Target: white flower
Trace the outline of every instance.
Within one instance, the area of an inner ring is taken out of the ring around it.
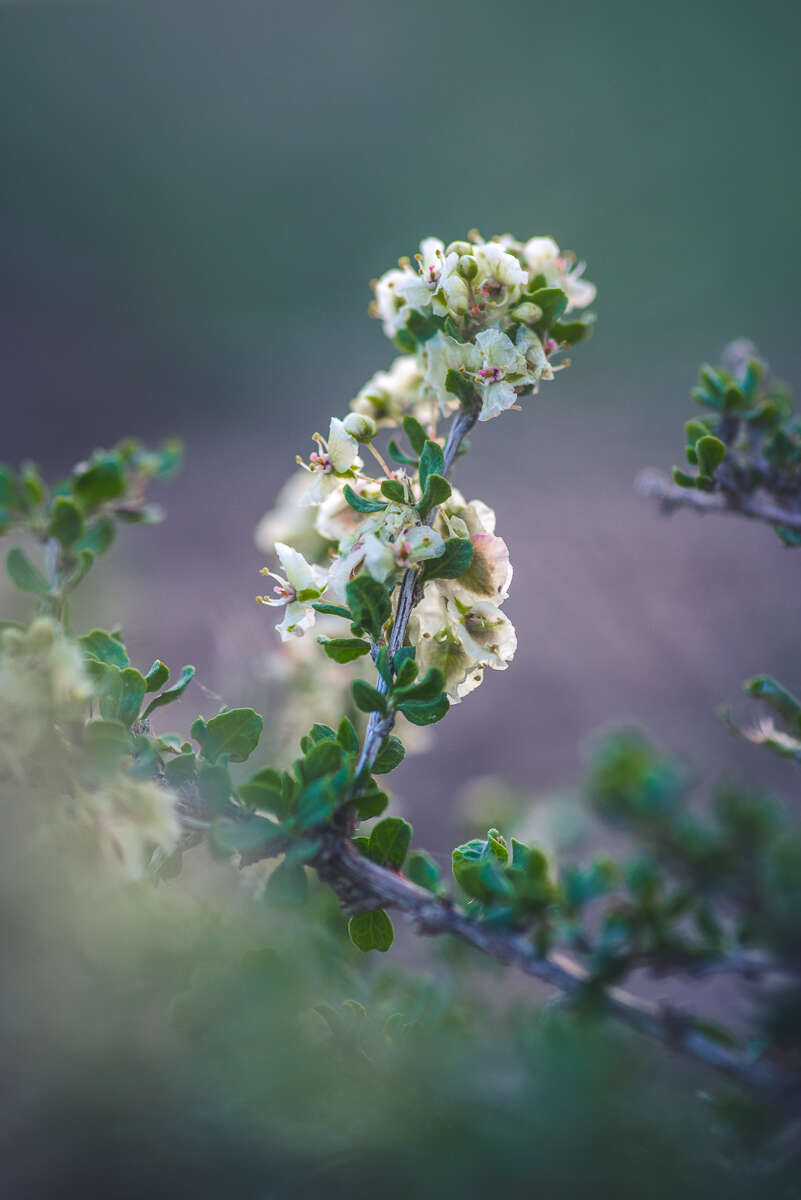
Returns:
[[[277,543],[275,547],[277,555],[286,574],[286,579],[264,567],[261,573],[276,580],[275,597],[262,596],[258,597],[260,603],[270,606],[286,606],[284,619],[275,627],[283,641],[300,636],[314,625],[316,613],[309,605],[320,598],[327,586],[327,573],[324,568],[309,564],[298,551],[283,543]]]
[[[473,249],[472,254],[478,264],[479,272],[476,278],[477,290],[491,299],[493,293],[499,285],[511,290],[523,288],[528,284],[528,274],[518,258],[513,254],[499,241],[491,241],[476,245]]]
[[[423,373],[415,357],[410,355],[396,357],[388,371],[378,371],[362,387],[351,405],[352,410],[372,418],[379,426],[392,427],[398,425],[404,414],[414,411],[420,399]]]
[[[480,684],[484,670],[467,651],[453,627],[453,623],[447,610],[445,597],[437,588],[429,584],[426,588],[422,599],[413,610],[409,625],[409,638],[415,649],[416,660],[421,676],[431,667],[441,670],[444,680],[444,689],[453,703],[457,703]]]
[[[339,555],[329,567],[328,585],[331,595],[339,602],[345,602],[347,583],[363,569],[374,578],[383,583],[394,583],[406,568],[430,558],[438,557],[444,550],[444,541],[441,535],[431,527],[419,524],[415,510],[401,504],[391,504],[385,512],[366,518],[355,533],[341,542]]]
[[[273,506],[262,518],[256,528],[254,538],[257,548],[265,554],[271,553],[276,542],[288,543],[300,550],[308,559],[319,559],[325,554],[327,540],[339,540],[341,534],[335,535],[324,533],[315,526],[319,516],[311,508],[302,504],[302,498],[308,490],[308,471],[298,469],[280,490]]]
[[[449,536],[471,540],[474,552],[470,567],[458,580],[437,580],[437,586],[448,595],[465,594],[474,599],[491,599],[498,606],[508,598],[513,572],[507,545],[503,539],[495,535],[496,520],[494,511],[481,500],[473,500],[468,504],[458,490],[453,489],[451,496],[440,506],[438,520]]]
[[[523,247],[524,258],[531,278],[539,274],[544,276],[548,286],[562,288],[568,299],[568,310],[587,307],[596,297],[596,287],[591,283],[581,278],[585,267],[584,263],[575,264],[575,257],[569,252],[562,252],[551,237],[533,237]]]
[[[453,628],[467,653],[477,662],[497,670],[506,669],[513,657],[517,647],[516,633],[511,622],[495,605],[488,601],[469,602],[454,595],[446,600],[446,608]]]
[[[409,625],[409,634],[421,672],[433,666],[441,671],[445,680],[445,690],[453,702],[458,702],[481,683],[485,666],[498,671],[506,669],[516,650],[516,635],[512,624],[496,606],[488,601],[472,601],[465,595],[448,595],[440,587],[438,581],[427,584],[421,602],[414,608]]]
[[[475,379],[481,388],[482,404],[479,421],[485,421],[496,417],[516,403],[517,395],[515,387],[527,383],[528,368],[525,357],[506,334],[495,328],[481,331],[476,338],[476,346],[481,356],[481,365],[475,373]]]
[[[402,267],[391,269],[373,283],[375,298],[370,310],[371,314],[381,319],[386,336],[392,339],[406,323],[409,311],[408,303],[405,297],[405,292],[411,284],[418,281],[418,276],[412,269],[407,261]]]
[[[358,452],[358,442],[346,429],[342,420],[333,417],[330,423],[328,439],[324,439],[318,434],[313,435],[313,440],[318,444],[319,450],[311,454],[308,465],[298,458],[298,464],[315,477],[314,482],[298,503],[304,506],[319,505],[340,486],[339,479],[353,479],[362,465]]]
[[[349,482],[354,492],[365,499],[381,502],[384,498],[380,490],[380,481],[363,477],[355,480],[339,479],[335,485],[317,509],[315,528],[321,538],[338,543],[350,536],[362,525],[365,517],[350,505],[344,495],[345,484]]]
[[[443,415],[458,406],[458,398],[447,390],[446,385],[447,374],[451,370],[471,374],[480,368],[482,361],[481,354],[473,343],[463,343],[441,332],[436,334],[425,343],[422,349],[422,356],[425,367],[425,385],[437,397]]]
[[[543,379],[547,381],[554,379],[554,369],[548,359],[543,345],[538,335],[528,328],[521,325],[516,338],[516,346],[526,360],[528,377],[536,392],[539,382]]]

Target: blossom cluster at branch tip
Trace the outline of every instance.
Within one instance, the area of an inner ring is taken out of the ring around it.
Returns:
[[[274,551],[281,568],[262,571],[276,581],[272,594],[258,597],[264,605],[285,607],[277,629],[283,641],[291,643],[314,626],[318,607],[346,606],[348,584],[363,573],[380,582],[393,594],[409,568],[420,568],[418,589],[406,635],[422,672],[433,666],[441,671],[448,696],[456,703],[478,686],[486,669],[505,670],[516,651],[516,633],[501,608],[508,596],[512,573],[507,545],[496,533],[493,510],[477,499],[468,503],[456,489],[433,509],[425,496],[425,480],[437,467],[423,469],[422,443],[441,465],[445,440],[438,432],[438,421],[464,407],[482,422],[517,407],[567,363],[557,357],[590,329],[590,317],[581,313],[595,298],[595,287],[583,278],[584,266],[547,236],[520,242],[508,234],[486,241],[473,231],[464,242],[424,238],[414,263],[406,257],[374,283],[373,312],[402,353],[360,388],[344,418],[332,417],[327,436],[313,435],[314,449],[282,491],[276,508],[260,522],[256,543],[267,553]],[[468,540],[473,550],[469,565],[457,579],[422,568],[443,556],[450,539]],[[380,430],[402,427],[413,445],[409,452],[390,439],[386,452],[392,466],[372,444]],[[378,464],[371,475],[365,468],[365,447]]]
[[[519,397],[537,392],[541,380],[552,380],[555,368],[551,360],[563,347],[537,301],[537,293],[556,289],[564,294],[564,315],[587,308],[596,296],[595,286],[583,278],[584,266],[549,237],[533,237],[523,244],[508,234],[485,241],[474,231],[470,240],[447,245],[435,238],[423,239],[415,268],[407,257],[375,281],[371,313],[382,321],[385,333],[403,348],[415,351],[395,360],[389,372],[378,372],[355,397],[354,408],[375,417],[383,425],[397,424],[406,411],[417,415],[437,404],[443,416],[458,406],[458,399],[447,387],[448,372],[456,371],[481,401],[479,420],[486,421],[515,406]]]

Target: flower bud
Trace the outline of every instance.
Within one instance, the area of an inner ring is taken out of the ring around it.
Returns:
[[[455,241],[448,245],[445,252],[446,257],[454,252],[460,256],[472,254],[474,248],[471,243],[464,241]]]
[[[350,412],[343,421],[344,428],[347,433],[361,443],[370,443],[378,433],[378,426],[372,418],[364,414],[356,412]]]
[[[472,255],[467,254],[460,257],[458,265],[458,272],[461,277],[467,280],[471,280],[475,278],[478,272],[478,264],[476,260]]]
[[[509,313],[515,320],[528,325],[533,325],[543,317],[543,309],[538,305],[531,302],[524,301],[513,308]]]

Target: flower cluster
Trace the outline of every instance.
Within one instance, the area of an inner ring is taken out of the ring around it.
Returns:
[[[473,389],[481,399],[480,421],[487,421],[514,406],[518,398],[537,392],[540,381],[553,379],[552,356],[590,331],[589,320],[559,321],[562,316],[587,308],[595,298],[595,286],[582,278],[584,267],[548,237],[536,237],[523,244],[507,234],[485,242],[474,232],[469,242],[454,242],[447,246],[434,237],[423,240],[415,269],[407,258],[374,283],[375,298],[371,312],[382,320],[385,333],[410,354],[395,361],[389,372],[378,372],[359,393],[354,405],[383,424],[396,424],[404,412],[429,413],[435,403],[444,415],[455,408],[466,390]]]
[[[507,234],[485,242],[477,233],[447,245],[434,237],[423,240],[414,267],[408,258],[374,282],[373,313],[403,353],[360,388],[345,418],[332,417],[327,436],[314,435],[315,448],[283,490],[276,509],[266,515],[257,532],[257,544],[269,554],[273,545],[281,568],[262,572],[276,580],[272,595],[258,597],[262,604],[286,607],[276,630],[289,643],[313,627],[318,612],[348,617],[348,586],[367,575],[394,597],[400,582],[414,572],[414,596],[405,636],[422,673],[434,668],[442,676],[444,693],[455,703],[478,686],[486,669],[506,669],[516,650],[515,629],[500,608],[508,596],[512,572],[506,543],[496,534],[494,513],[480,500],[467,501],[446,482],[446,439],[437,434],[440,419],[461,411],[471,423],[498,417],[555,376],[557,356],[589,333],[592,319],[581,311],[594,300],[595,288],[582,277],[584,267],[547,237],[521,242]],[[407,451],[392,437],[386,449],[391,466],[373,444],[380,430],[402,427],[411,447]],[[390,622],[374,643],[347,652],[377,654]],[[371,476],[365,469],[366,451],[375,459],[381,474]],[[330,638],[319,638],[330,651]]]

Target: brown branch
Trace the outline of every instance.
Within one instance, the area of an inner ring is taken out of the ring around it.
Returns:
[[[745,495],[728,491],[702,492],[689,488],[683,488],[674,483],[662,472],[652,468],[640,472],[635,481],[635,490],[641,495],[655,501],[662,512],[669,515],[679,508],[691,508],[700,513],[719,513],[736,515],[765,522],[772,525],[782,525],[801,532],[801,512],[786,509],[756,495]]]
[[[525,933],[495,929],[457,909],[449,899],[432,895],[400,874],[390,871],[359,854],[349,842],[330,838],[313,863],[323,881],[333,888],[346,912],[355,913],[379,907],[393,908],[406,914],[421,935],[453,935],[498,962],[514,967],[573,998],[580,997],[591,983],[590,973],[566,954],[555,950],[547,955],[538,954]],[[742,1084],[759,1087],[780,1096],[798,1093],[798,1085],[767,1063],[754,1062],[706,1034],[692,1015],[672,1006],[645,1000],[617,987],[604,989],[600,998],[605,1013],[647,1037],[727,1075]]]

